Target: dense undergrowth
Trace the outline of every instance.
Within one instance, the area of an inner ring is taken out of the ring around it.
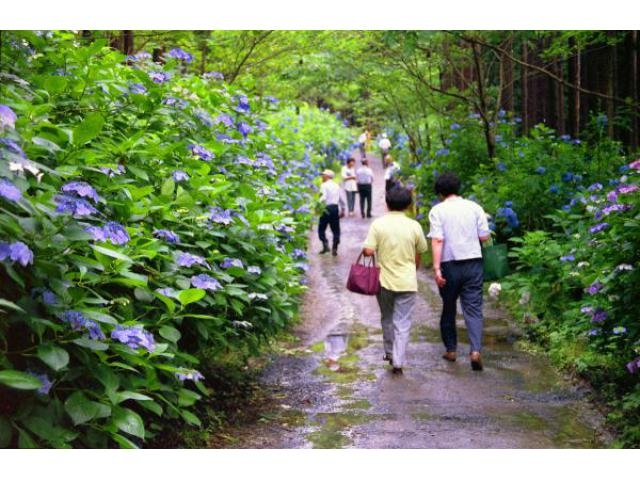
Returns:
[[[216,71],[197,76],[185,72],[192,56],[180,49],[169,50],[162,63],[155,63],[143,52],[129,59],[98,41],[86,46],[77,45],[73,34],[2,33],[0,105],[0,447],[133,447],[160,440],[169,425],[201,426],[202,401],[213,392],[202,372],[215,371],[216,365],[252,356],[295,321],[307,267],[305,250],[312,213],[310,208],[317,172],[351,146],[352,134],[335,115],[304,107],[297,111],[270,97],[253,98],[225,83]]]

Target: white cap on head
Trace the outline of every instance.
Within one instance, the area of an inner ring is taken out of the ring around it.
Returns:
[[[329,169],[325,169],[321,174],[322,176],[326,176],[330,178],[334,178],[335,172]]]

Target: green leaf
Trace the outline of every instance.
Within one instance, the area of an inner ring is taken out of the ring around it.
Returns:
[[[15,389],[28,390],[34,390],[43,386],[42,382],[34,376],[26,373],[15,370],[4,370],[0,372],[0,383]]]
[[[140,438],[144,438],[145,434],[144,424],[142,418],[135,412],[129,409],[119,407],[115,407],[113,411],[112,421],[117,428],[122,431]]]
[[[64,404],[64,409],[71,418],[74,425],[79,425],[87,422],[95,418],[99,412],[99,403],[88,400],[82,392],[76,391],[68,397]]]
[[[25,448],[33,449],[41,448],[40,447],[27,432],[21,429],[17,429],[19,430],[18,446],[21,449],[27,449]]]
[[[86,117],[73,131],[73,143],[76,145],[81,145],[86,143],[97,137],[101,132],[104,126],[105,121],[101,114],[97,113],[89,113]]]
[[[117,392],[116,397],[116,403],[120,403],[124,401],[132,399],[133,400],[150,401],[154,400],[152,398],[146,395],[135,392],[127,391]]]
[[[164,196],[168,196],[166,197],[172,196],[173,193],[175,189],[175,183],[173,179],[169,177],[163,184],[161,188],[161,195]]]
[[[146,303],[151,303],[155,298],[155,296],[146,289],[140,288],[135,288],[134,290],[134,294],[135,298],[141,302]]]
[[[102,342],[85,337],[79,337],[81,338],[73,339],[72,343],[92,350],[101,351],[107,350],[109,346]]]
[[[195,415],[188,411],[184,410],[180,412],[181,417],[188,423],[195,426],[201,426],[201,423],[199,419]]]
[[[67,351],[59,347],[52,344],[42,344],[38,347],[37,354],[38,358],[55,371],[59,371],[67,366],[69,362],[69,355]]]
[[[123,448],[136,449],[140,448],[137,445],[130,440],[123,436],[117,433],[112,433],[111,436],[115,442]]]
[[[11,423],[4,417],[0,415],[0,448],[7,448],[10,444],[13,435]]]
[[[106,247],[101,246],[97,245],[90,245],[94,250],[110,257],[122,260],[133,263],[133,260],[129,257],[119,252]]]
[[[190,390],[189,390],[183,388],[178,391],[178,404],[183,407],[192,405],[196,403],[201,397],[200,395]]]
[[[190,288],[192,289],[183,290],[178,293],[177,297],[181,304],[185,305],[196,302],[202,299],[206,295],[206,291],[204,289],[194,288]]]
[[[12,309],[21,313],[26,313],[22,308],[14,303],[4,299],[0,299],[0,306],[4,306]]]
[[[173,327],[169,326],[164,326],[159,329],[159,334],[165,339],[175,343],[179,341],[181,337],[180,331]]]

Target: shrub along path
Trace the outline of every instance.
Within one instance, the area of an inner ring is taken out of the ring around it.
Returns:
[[[352,294],[345,289],[348,268],[357,256],[372,219],[361,219],[359,214],[355,217],[341,219],[342,239],[338,256],[318,255],[320,247],[315,230],[310,233],[309,290],[306,295],[301,324],[294,331],[298,341],[274,355],[261,380],[275,401],[265,408],[258,422],[234,428],[226,438],[234,439],[224,447],[247,448],[604,448],[611,441],[602,428],[601,417],[587,400],[587,391],[573,385],[557,373],[543,357],[517,349],[518,331],[492,300],[485,299],[485,371],[473,372],[467,360],[468,344],[460,343],[458,363],[443,361],[438,326],[440,301],[430,270],[423,266],[419,271],[420,290],[408,352],[408,363],[403,376],[392,376],[388,363],[382,361],[382,339],[376,298]],[[380,160],[374,157],[371,162],[376,175],[373,216],[384,215],[384,181]],[[460,341],[466,341],[463,319],[458,318]]]

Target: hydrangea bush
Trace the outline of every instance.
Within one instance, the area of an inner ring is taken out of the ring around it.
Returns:
[[[193,425],[201,424],[191,407],[208,392],[198,360],[230,352],[248,356],[294,321],[305,281],[307,234],[312,216],[308,207],[323,151],[333,145],[346,150],[351,135],[338,119],[326,112],[305,113],[296,119],[298,131],[281,119],[294,113],[271,98],[252,98],[224,83],[218,74],[192,75],[180,73],[190,54],[179,49],[172,49],[160,65],[142,53],[128,59],[99,41],[85,47],[76,45],[74,34],[3,33],[2,61],[12,69],[1,73],[0,142],[0,447],[134,447],[159,434],[167,420],[178,419]],[[308,120],[319,120],[338,132],[330,141],[305,129]]]

